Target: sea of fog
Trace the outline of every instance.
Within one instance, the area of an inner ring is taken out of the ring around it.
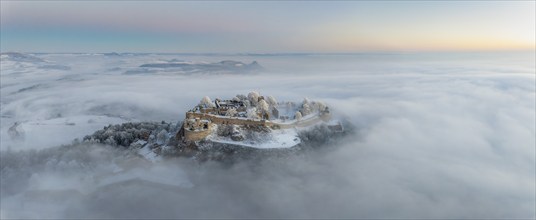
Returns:
[[[233,55],[211,54],[25,54],[23,58],[2,54],[0,88],[0,151],[3,155],[0,165],[2,185],[0,211],[0,218],[215,218],[535,218],[536,126],[536,74],[535,53],[530,52],[443,53],[279,54],[247,54]],[[271,95],[280,101],[301,101],[304,97],[325,102],[337,116],[348,120],[357,128],[337,146],[301,157],[293,157],[223,166],[215,162],[200,163],[182,158],[164,160],[155,175],[164,179],[172,174],[186,183],[184,188],[171,191],[152,186],[132,185],[95,191],[86,178],[114,167],[114,155],[121,156],[117,150],[99,146],[89,149],[60,150],[57,146],[68,144],[109,124],[142,121],[161,121],[178,122],[203,96],[227,98],[257,90],[263,95]],[[247,64],[256,61],[264,68],[260,71],[225,73],[201,70],[193,72],[153,68],[139,68],[142,64],[171,62],[212,63],[233,59]],[[17,136],[9,131],[15,125]],[[67,190],[52,195],[53,190]]]

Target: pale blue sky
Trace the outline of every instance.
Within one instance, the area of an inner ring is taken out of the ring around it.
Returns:
[[[84,1],[80,2],[58,1],[1,1],[1,32],[0,46],[2,51],[53,52],[223,52],[227,53],[244,52],[325,52],[467,50],[534,49],[536,34],[536,6],[534,1],[446,1],[434,2],[430,1],[334,2],[273,1],[257,2],[229,1],[224,2],[152,1]]]

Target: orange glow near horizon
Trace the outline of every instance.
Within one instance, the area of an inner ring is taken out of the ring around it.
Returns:
[[[71,51],[181,52],[346,52],[373,51],[449,51],[536,50],[536,1],[505,2],[451,2],[447,1],[435,2],[367,2],[220,2],[216,3],[200,2],[160,2],[156,4],[145,2],[70,2],[41,1],[37,2],[2,2],[0,50],[45,51]]]

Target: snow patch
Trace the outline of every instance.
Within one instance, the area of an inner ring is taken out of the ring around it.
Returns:
[[[230,144],[261,149],[287,148],[290,148],[297,145],[301,143],[301,140],[298,136],[297,129],[279,129],[275,130],[272,130],[264,139],[258,140],[247,139],[239,141],[234,141],[229,137],[223,137],[213,133],[206,138],[209,140],[218,143]]]

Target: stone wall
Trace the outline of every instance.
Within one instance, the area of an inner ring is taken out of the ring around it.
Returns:
[[[208,129],[200,131],[188,131],[187,128],[184,132],[184,140],[187,141],[196,141],[200,140],[204,138],[208,135],[210,134],[211,130],[212,129]]]
[[[197,118],[209,120],[213,123],[218,124],[229,124],[240,125],[261,126],[271,126],[274,124],[270,122],[265,120],[258,120],[248,119],[233,117],[220,117],[208,114],[199,113],[191,112],[187,112],[186,114],[186,118]]]
[[[297,121],[293,123],[287,124],[282,124],[271,122],[272,121],[247,119],[234,117],[219,117],[214,115],[192,112],[186,112],[186,118],[197,118],[209,120],[213,123],[218,124],[229,124],[240,125],[261,126],[287,128],[300,127],[309,126],[315,123],[322,121],[329,121],[331,117],[331,114],[320,114],[316,117],[304,120]]]
[[[275,128],[285,129],[297,127],[302,127],[309,126],[322,121],[329,121],[331,114],[325,114],[314,117],[304,120],[297,121],[293,123],[288,124],[284,124],[274,123],[269,121],[263,120],[257,120],[240,118],[232,117],[220,117],[213,115],[201,113],[191,112],[186,112],[186,119],[193,119],[198,118],[202,120],[208,120],[212,123],[222,125],[235,125],[258,126],[263,126]],[[211,126],[208,127],[210,128],[202,131],[190,131],[186,128],[184,132],[184,136],[186,141],[197,141],[202,139],[209,135],[211,131]]]

